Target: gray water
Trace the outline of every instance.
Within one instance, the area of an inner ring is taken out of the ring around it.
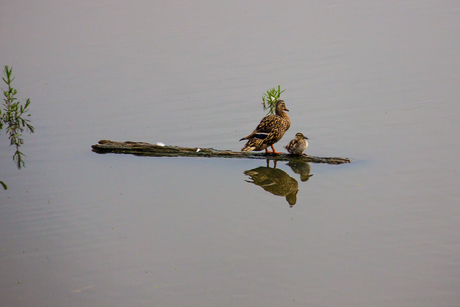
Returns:
[[[380,2],[294,1],[234,1],[226,3],[210,1],[157,3],[149,1],[8,2],[0,4],[0,66],[11,65],[20,99],[30,98],[34,134],[25,134],[26,169],[18,170],[12,160],[13,151],[3,130],[0,136],[0,178],[9,188],[0,192],[0,306],[460,306],[460,212],[459,208],[460,84],[460,4],[455,1],[389,1]],[[293,185],[272,192],[250,182],[250,170],[273,173],[273,162],[254,160],[191,158],[152,158],[91,152],[91,146],[101,140],[159,142],[171,145],[239,150],[244,144],[238,140],[252,131],[263,116],[261,94],[279,84],[287,91],[281,95],[290,111],[291,128],[275,147],[279,151],[299,131],[310,137],[308,155],[351,157],[352,164],[340,165],[306,164],[308,181],[283,162],[277,164],[278,175]],[[298,190],[294,206],[282,194],[296,185]]]

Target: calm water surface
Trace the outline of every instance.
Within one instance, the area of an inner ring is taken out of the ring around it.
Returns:
[[[333,1],[310,2],[240,1],[224,4],[211,1],[158,3],[147,1],[12,2],[0,4],[0,65],[12,65],[20,99],[31,97],[31,119],[37,133],[25,136],[26,169],[17,170],[12,160],[13,151],[4,133],[0,134],[0,178],[9,188],[0,192],[0,306],[460,306],[460,214],[459,210],[460,90],[460,40],[460,4],[454,1],[390,1],[377,3],[361,1],[350,4]],[[283,162],[273,169],[273,162],[246,160],[191,158],[155,158],[93,153],[90,146],[101,139],[128,140],[238,150],[244,145],[237,140],[249,133],[263,116],[261,97],[264,91],[279,84],[287,91],[283,93],[293,125],[276,148],[280,149],[299,131],[310,137],[309,155],[350,157],[354,163],[338,166],[315,164],[291,166]],[[265,178],[284,182],[272,189],[256,184]]]

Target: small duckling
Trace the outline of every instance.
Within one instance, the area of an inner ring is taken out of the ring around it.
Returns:
[[[305,140],[309,139],[301,133],[296,133],[295,138],[296,139],[291,140],[288,145],[285,146],[286,150],[291,154],[296,155],[302,155],[304,150],[308,147],[308,142]]]

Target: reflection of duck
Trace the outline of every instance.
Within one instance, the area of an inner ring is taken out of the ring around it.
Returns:
[[[302,155],[304,151],[308,146],[308,142],[306,140],[309,138],[305,136],[301,133],[300,132],[296,133],[295,138],[288,143],[285,147],[287,151],[291,154],[296,155]]]
[[[271,145],[272,151],[271,153],[280,153],[275,151],[273,145],[280,140],[289,128],[291,123],[288,115],[283,111],[288,111],[283,100],[278,100],[275,109],[275,115],[268,115],[264,117],[253,132],[239,140],[248,140],[245,146],[240,150],[244,152],[265,150],[268,154],[270,152],[266,149]]]
[[[252,183],[261,187],[265,190],[275,195],[281,196],[285,196],[291,208],[295,204],[297,200],[296,196],[298,191],[298,182],[294,178],[290,177],[287,173],[282,170],[273,168],[265,167],[259,167],[254,169],[245,171],[244,174],[250,177],[253,181],[247,180],[245,181]]]
[[[290,161],[286,164],[291,167],[292,171],[297,174],[300,174],[300,178],[302,182],[304,182],[308,180],[313,174],[310,175],[311,168],[308,162],[303,160],[300,156],[300,158],[296,158],[290,159]]]

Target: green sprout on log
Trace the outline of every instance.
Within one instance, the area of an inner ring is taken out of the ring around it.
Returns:
[[[10,142],[10,146],[15,146],[16,150],[13,156],[13,160],[16,162],[18,170],[25,166],[24,159],[25,156],[19,149],[24,142],[22,135],[25,129],[30,133],[34,133],[34,127],[30,124],[30,120],[22,117],[25,116],[30,116],[30,114],[24,115],[29,111],[28,108],[30,104],[30,99],[27,99],[24,104],[17,100],[16,96],[18,91],[11,86],[13,79],[12,74],[12,67],[5,66],[4,71],[5,77],[1,79],[8,85],[6,90],[2,89],[5,98],[3,100],[3,108],[0,108],[0,132],[6,125],[6,132],[9,136]],[[0,182],[4,189],[6,189],[6,185],[2,182]]]
[[[280,90],[280,85],[278,85],[278,89],[274,88],[267,90],[266,94],[265,92],[262,98],[263,102],[263,106],[264,112],[268,110],[268,114],[275,114],[275,110],[276,102],[281,99],[280,98],[281,94],[286,90]]]

